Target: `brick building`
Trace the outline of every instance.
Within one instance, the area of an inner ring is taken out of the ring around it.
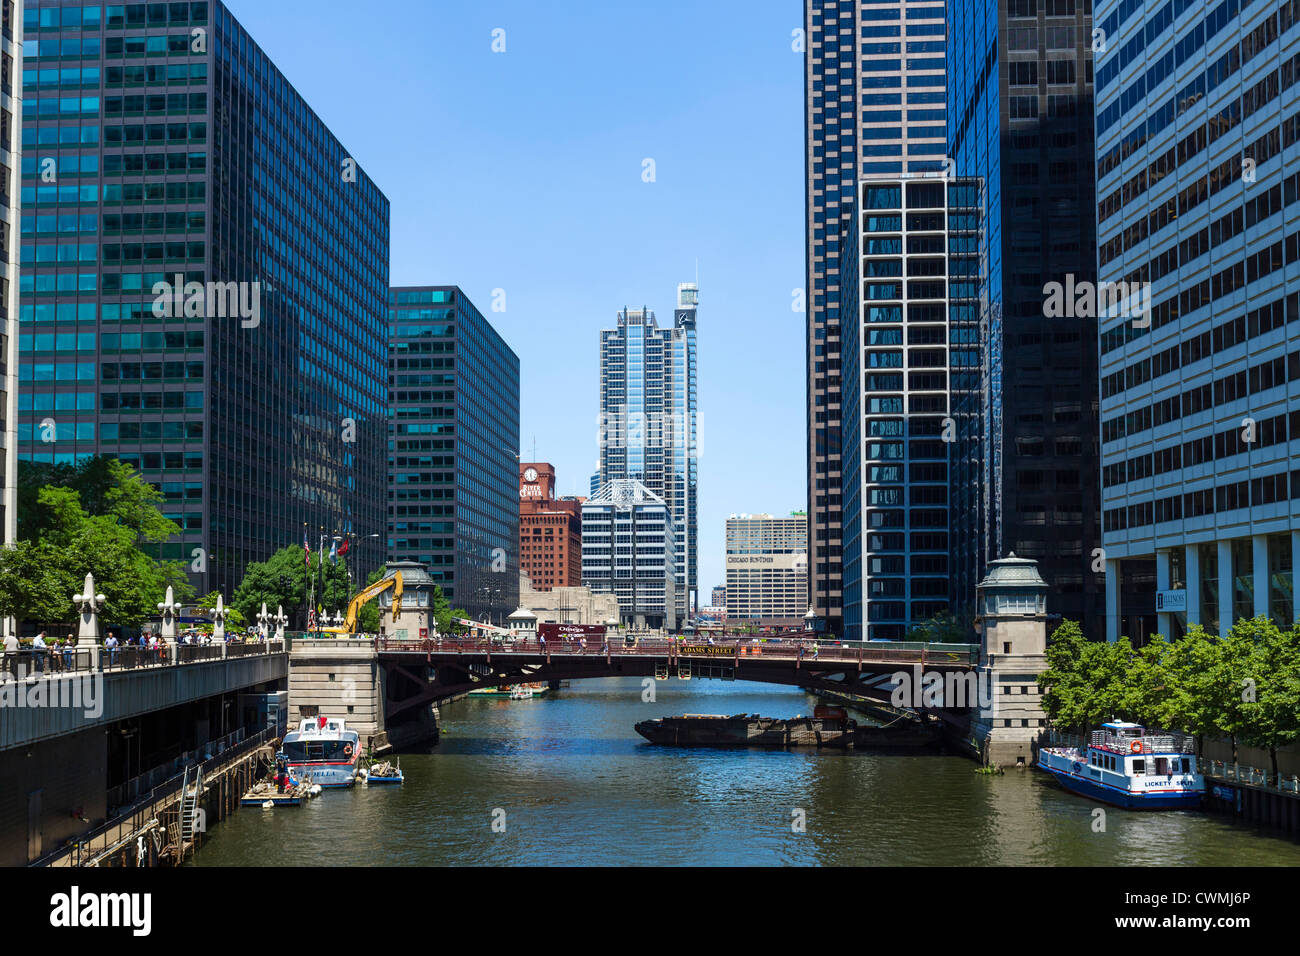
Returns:
[[[557,587],[576,587],[581,585],[581,507],[585,497],[557,498],[555,492],[555,470],[549,463],[520,463],[520,569],[530,577],[534,590],[547,591]]]

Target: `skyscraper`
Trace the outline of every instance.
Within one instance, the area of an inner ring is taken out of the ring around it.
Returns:
[[[637,479],[611,479],[603,484],[600,491],[582,504],[582,584],[596,593],[612,593],[618,598],[621,622],[636,627],[675,629],[678,622],[675,595],[680,596],[675,576],[675,531],[670,506]]]
[[[696,316],[699,290],[693,282],[679,285],[673,327],[659,329],[654,313],[645,309],[619,311],[617,328],[601,331],[600,440],[599,485],[623,479],[640,481],[669,507],[674,531],[674,571],[677,619],[683,619],[697,602]]]
[[[896,0],[805,0],[806,246],[807,438],[810,604],[832,633],[842,628],[842,513],[841,406],[841,242],[861,175],[913,175],[945,169],[945,4]]]
[[[1097,208],[1101,282],[1136,286],[1147,307],[1144,315],[1121,303],[1100,321],[1102,489],[1106,636],[1141,640],[1156,631],[1174,639],[1193,623],[1222,635],[1240,618],[1266,614],[1285,628],[1297,619],[1296,597],[1300,592],[1300,470],[1295,470],[1296,443],[1300,438],[1300,232],[1293,223],[1300,192],[1300,2],[1219,1],[1202,4],[1176,0],[1155,16],[1115,0],[1098,0],[1095,16],[1108,41],[1097,57]]]
[[[726,582],[723,604],[728,625],[753,624],[764,626],[801,627],[805,622],[807,586],[806,515],[798,512],[786,517],[775,517],[769,514],[739,514],[728,517],[725,528]]]
[[[389,201],[220,1],[75,5],[29,0],[24,11],[24,77],[20,379],[17,438],[20,459],[67,464],[95,454],[113,455],[138,468],[165,496],[164,510],[183,530],[159,552],[185,562],[199,591],[233,591],[247,563],[319,534],[355,533],[361,567],[379,565],[383,524],[389,236]]]
[[[19,310],[19,285],[17,281],[21,244],[16,240],[20,224],[19,214],[22,105],[21,89],[18,82],[22,74],[22,0],[0,3],[0,158],[0,324],[0,355],[4,364],[0,367],[0,407],[3,411],[3,459],[0,463],[0,544],[11,544],[16,538],[17,449],[19,339],[16,333]]]
[[[950,611],[949,445],[957,430],[951,412],[954,397],[975,387],[978,380],[978,291],[979,183],[937,176],[904,180],[873,176],[859,184],[859,213],[846,230],[842,256],[843,404],[843,606],[845,639],[902,639],[910,627]]]
[[[989,562],[1010,554],[1034,559],[1053,592],[1053,611],[1082,623],[1090,635],[1100,635],[1102,578],[1093,568],[1100,547],[1096,335],[1095,314],[1049,318],[1048,289],[1053,283],[1078,287],[1097,278],[1093,172],[1093,29],[1089,0],[948,0],[948,141],[957,176],[979,180],[983,232],[979,243],[980,381],[975,389],[954,394],[953,418],[958,431],[951,449],[953,595],[958,613],[973,611],[975,588]]]
[[[388,558],[423,562],[451,605],[467,610],[473,619],[500,622],[518,606],[519,478],[519,358],[462,291],[456,286],[395,287],[391,293],[390,362],[391,415],[389,425]]]

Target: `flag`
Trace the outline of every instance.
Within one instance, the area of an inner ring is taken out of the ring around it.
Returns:
[[[345,539],[337,550],[337,554],[340,556],[344,555],[349,549],[350,545],[350,539]]]
[[[329,556],[329,560],[333,566],[337,563],[337,541],[333,541],[331,545]]]
[[[310,559],[311,551],[306,531],[304,531],[305,567],[310,567]]]

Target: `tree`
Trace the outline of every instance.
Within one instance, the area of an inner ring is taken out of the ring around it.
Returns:
[[[216,606],[219,592],[213,591],[197,600],[195,605],[197,610],[207,616],[212,616]],[[246,626],[247,620],[243,614],[235,607],[226,607],[226,627],[231,628],[242,628]]]
[[[1245,704],[1247,721],[1243,736],[1247,743],[1267,749],[1270,755],[1272,774],[1278,775],[1277,748],[1300,739],[1300,633],[1294,628],[1284,631],[1270,620],[1259,618],[1263,623],[1256,631],[1252,668],[1255,684]]]
[[[304,549],[296,545],[289,545],[277,551],[264,562],[250,562],[245,569],[244,577],[228,602],[250,620],[254,620],[263,601],[271,613],[280,605],[290,614],[300,614],[299,622],[305,629],[307,592],[309,587],[317,612],[344,612],[352,596],[348,578],[346,557],[337,558],[337,563],[332,563],[317,551],[312,551],[310,567],[306,565]],[[322,580],[325,586],[322,594]]]
[[[960,618],[950,613],[943,612],[935,615],[926,621],[911,628],[905,636],[905,640],[930,643],[973,643],[973,628],[968,619]]]
[[[42,534],[0,554],[0,605],[22,620],[48,624],[65,622],[75,617],[71,595],[80,591],[87,573],[93,574],[98,589],[107,597],[100,617],[107,623],[134,627],[153,617],[169,583],[182,603],[194,595],[180,562],[157,562],[138,547],[142,533],[167,537],[180,531],[177,526],[155,511],[157,521],[137,510],[153,498],[143,489],[149,487],[128,469],[107,469],[114,484],[104,496],[109,513],[90,515],[82,508],[79,492],[69,487],[51,485],[39,489],[32,511],[32,520]],[[115,487],[121,492],[117,502],[133,501],[135,525],[128,525],[106,500]]]
[[[23,621],[34,621],[46,624],[71,620],[73,616],[71,597],[77,591],[68,589],[67,576],[62,571],[57,550],[47,543],[19,540],[13,547],[0,549],[0,615],[10,616]]]

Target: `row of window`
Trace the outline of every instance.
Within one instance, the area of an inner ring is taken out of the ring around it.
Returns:
[[[1276,474],[1174,495],[1151,501],[1108,509],[1104,511],[1103,526],[1106,533],[1149,526],[1153,524],[1198,517],[1282,502],[1300,497],[1300,471]]]

